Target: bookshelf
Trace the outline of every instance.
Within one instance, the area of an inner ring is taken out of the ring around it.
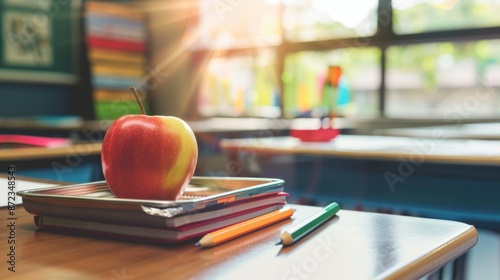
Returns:
[[[141,89],[141,85],[146,73],[148,41],[147,34],[147,15],[139,9],[123,3],[89,1],[84,4],[84,37],[86,41],[88,68],[90,74],[89,81],[91,88],[95,118],[99,120],[113,120],[123,115],[141,113],[134,98],[129,91],[129,87],[134,86]],[[141,98],[147,107],[145,91],[141,90]]]

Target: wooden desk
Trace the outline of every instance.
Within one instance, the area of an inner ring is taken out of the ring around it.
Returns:
[[[42,180],[36,179],[36,181],[32,178],[25,178],[16,176],[16,191],[21,191],[28,190],[45,188],[54,186],[61,185],[61,182],[53,181]],[[0,192],[0,208],[8,205],[8,192],[6,191],[4,192]],[[4,174],[0,174],[0,186],[8,186],[8,176],[10,176],[6,173]],[[16,198],[16,203],[22,203],[22,198],[18,196]]]
[[[73,155],[88,156],[96,155],[100,155],[101,151],[102,143],[94,143],[86,142],[88,143],[73,144],[68,146],[54,147],[49,148],[41,147],[11,148],[13,149],[0,149],[0,161],[10,161],[15,162],[21,160],[46,159],[65,157]]]
[[[428,162],[471,164],[485,164],[500,165],[500,141],[465,140],[451,139],[416,139],[408,137],[373,136],[357,135],[340,135],[330,142],[303,142],[298,139],[290,137],[277,137],[242,139],[223,139],[220,143],[221,147],[232,152],[243,151],[267,154],[313,155],[382,160],[394,160],[399,161],[403,158],[413,157]]]
[[[0,149],[0,166],[6,170],[6,167],[13,164],[17,167],[20,176],[43,178],[43,179],[79,183],[102,180],[103,178],[100,162],[100,156],[102,144],[99,142],[85,142],[66,146],[45,148],[46,147],[35,147]]]
[[[498,168],[500,161],[500,141],[414,138],[403,137],[341,135],[331,142],[319,143],[306,143],[290,137],[259,138],[247,139],[225,139],[220,142],[222,148],[228,151],[232,162],[243,164],[249,159],[256,159],[263,177],[277,177],[285,180],[291,201],[305,204],[322,203],[333,198],[349,208],[360,208],[370,211],[390,211],[411,213],[415,215],[465,221],[494,229],[500,228],[500,207],[497,199],[500,194]]]
[[[341,210],[336,217],[293,246],[283,247],[275,244],[282,230],[302,220],[318,211],[318,207],[298,206],[293,218],[212,248],[200,249],[191,242],[176,246],[136,243],[42,230],[36,229],[31,216],[18,204],[15,216],[16,230],[15,235],[16,273],[7,270],[9,264],[2,262],[0,275],[2,279],[210,279],[303,279],[398,279],[415,279],[434,271],[466,252],[477,243],[477,232],[473,226],[456,222]],[[5,227],[8,222],[8,210],[0,207],[0,219],[3,223],[2,238],[8,239]],[[1,256],[8,255],[6,243],[2,241]]]
[[[442,126],[425,127],[407,128],[383,129],[375,131],[375,133],[380,135],[395,136],[418,137],[422,137],[429,138],[436,137],[437,134],[441,138],[471,139],[492,140],[500,140],[500,123],[477,123],[473,124],[450,125]]]

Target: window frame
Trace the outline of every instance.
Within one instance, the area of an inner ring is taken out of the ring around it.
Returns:
[[[393,29],[393,20],[394,16],[391,0],[379,0],[377,8],[377,29],[374,35],[363,37],[358,37],[296,42],[287,40],[282,29],[282,37],[281,44],[273,46],[265,46],[265,48],[274,49],[276,54],[276,72],[280,77],[284,71],[285,59],[288,55],[298,52],[305,51],[325,51],[345,48],[366,47],[376,47],[380,49],[380,86],[378,90],[378,105],[379,115],[378,119],[384,119],[397,120],[386,116],[386,85],[387,57],[387,48],[394,46],[399,46],[428,43],[472,41],[500,39],[500,26],[479,28],[466,28],[449,30],[431,31],[419,33],[405,34],[396,34]],[[250,51],[256,51],[263,46],[258,47],[234,48],[229,49],[219,50],[219,57],[236,55]],[[279,86],[279,97],[281,106],[283,106],[284,94],[283,87],[283,83],[280,79]],[[208,57],[210,50],[204,49],[194,51],[197,56]],[[280,3],[279,16],[282,22],[284,6]],[[282,113],[280,118],[286,118],[281,107]],[[426,120],[420,118],[416,120]],[[493,119],[500,119],[500,117]]]

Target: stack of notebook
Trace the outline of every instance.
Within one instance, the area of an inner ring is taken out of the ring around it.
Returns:
[[[127,89],[132,86],[139,87],[146,73],[146,27],[145,14],[139,10],[119,3],[112,3],[88,1],[85,4],[85,27],[89,62],[90,66],[95,112],[97,119],[115,119],[123,114],[141,113],[133,96]]]
[[[202,177],[197,177],[179,199],[175,201],[158,201],[119,199],[113,196],[103,182],[71,186],[55,187],[47,189],[19,192],[26,210],[34,215],[35,224],[40,228],[81,233],[143,241],[169,243],[174,243],[201,237],[207,233],[280,209],[286,204],[287,193],[283,192],[282,180],[269,179],[269,181],[245,179],[241,180],[231,180],[226,186],[210,187],[210,183],[204,183],[209,179]]]

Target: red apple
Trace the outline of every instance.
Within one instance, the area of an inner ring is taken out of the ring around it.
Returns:
[[[162,200],[175,200],[189,183],[195,170],[198,156],[198,149],[196,139],[192,130],[187,123],[177,117],[169,116],[146,116],[135,89],[131,88],[142,110],[143,115],[124,115],[113,122],[109,128],[103,140],[101,158],[104,176],[109,187],[115,196],[122,198]]]

